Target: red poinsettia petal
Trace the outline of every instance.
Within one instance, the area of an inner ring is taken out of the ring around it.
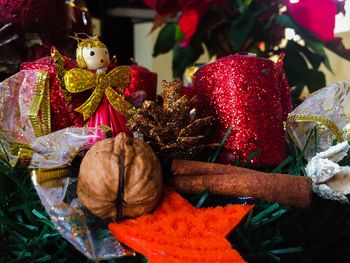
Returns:
[[[178,23],[181,31],[184,34],[185,38],[184,42],[188,44],[190,40],[194,34],[196,32],[199,20],[199,15],[197,11],[195,10],[185,10],[180,18]]]
[[[299,25],[307,29],[312,32],[320,39],[324,41],[329,41],[334,39],[335,16],[336,16],[337,9],[336,0],[301,0],[297,1],[285,0],[286,4],[288,8],[288,11]]]

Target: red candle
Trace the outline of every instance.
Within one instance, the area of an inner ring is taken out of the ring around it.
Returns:
[[[258,155],[250,161],[254,166],[276,166],[286,158],[286,149],[285,134],[283,126],[287,113],[291,111],[291,99],[288,85],[280,64],[276,64],[270,60],[249,55],[232,55],[218,60],[199,69],[194,76],[194,88],[199,101],[198,110],[199,114],[215,116],[213,140],[219,142],[232,124],[232,130],[226,141],[225,146],[233,160],[244,162],[248,160],[253,153]]]
[[[125,90],[124,95],[126,97],[130,96],[133,93],[137,91],[144,91],[145,93],[145,99],[154,101],[156,100],[157,90],[157,74],[150,71],[148,69],[138,65],[139,64],[135,63],[130,66],[130,68],[132,72],[132,81],[129,87]]]

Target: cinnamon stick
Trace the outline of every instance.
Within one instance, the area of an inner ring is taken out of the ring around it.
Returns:
[[[216,164],[210,164],[199,162],[175,160],[172,165],[172,170],[174,174],[172,179],[175,189],[181,193],[199,193],[208,190],[211,194],[242,196],[249,196],[271,202],[277,202],[282,204],[300,207],[306,207],[310,205],[312,198],[312,187],[310,178],[302,176],[293,176],[285,174],[270,174],[239,167]]]
[[[176,176],[187,175],[212,174],[212,175],[216,174],[235,173],[239,173],[244,171],[246,173],[255,173],[256,171],[249,169],[241,167],[227,165],[214,163],[202,162],[186,160],[173,160],[172,164],[171,169],[172,174]]]

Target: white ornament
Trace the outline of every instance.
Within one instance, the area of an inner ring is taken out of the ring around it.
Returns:
[[[341,161],[347,154],[350,147],[347,141],[343,142],[331,147],[327,150],[323,152],[316,154],[309,162],[306,167],[307,176],[311,178],[314,192],[323,198],[328,199],[335,200],[344,203],[349,203],[348,199],[345,195],[350,193],[350,166],[340,166],[337,162]]]

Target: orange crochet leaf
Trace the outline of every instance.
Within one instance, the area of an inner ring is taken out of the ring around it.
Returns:
[[[153,214],[145,215],[135,219],[131,219],[118,223],[113,223],[109,224],[109,228],[112,233],[117,239],[138,252],[148,257],[149,263],[158,263],[215,262],[245,262],[241,257],[237,251],[233,249],[225,237],[242,219],[253,207],[252,205],[232,205],[224,207],[206,208],[196,208],[174,191],[175,190],[166,189],[164,196],[163,201]]]

